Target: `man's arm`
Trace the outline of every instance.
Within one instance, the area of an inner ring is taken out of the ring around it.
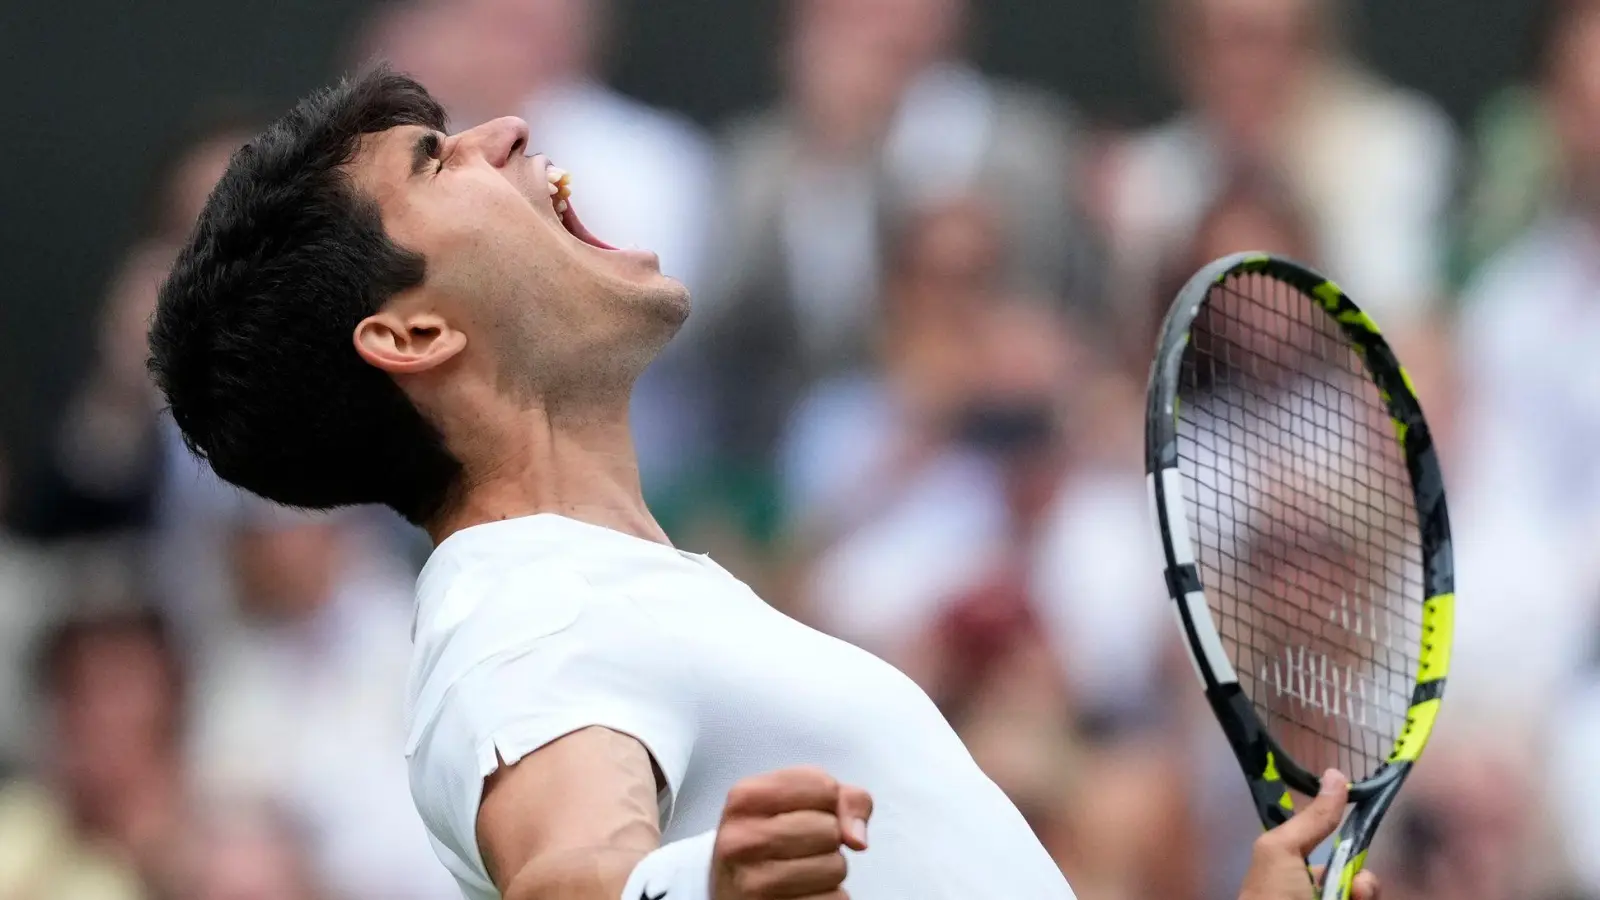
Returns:
[[[488,873],[505,900],[618,900],[637,863],[660,845],[657,797],[658,779],[650,755],[637,739],[605,728],[591,727],[569,734],[537,750],[516,763],[502,766],[486,780],[477,820],[477,837]]]
[[[800,767],[747,778],[732,788],[718,831],[661,847],[655,799],[659,776],[646,749],[632,737],[596,726],[561,737],[488,778],[477,818],[477,836],[488,873],[505,900],[651,900],[665,896],[665,886],[674,884],[673,899],[768,900],[779,898],[837,899],[848,868],[840,849],[864,850],[873,801],[864,790],[839,783],[819,769]]]

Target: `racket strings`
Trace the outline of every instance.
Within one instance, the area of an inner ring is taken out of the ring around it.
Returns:
[[[1421,630],[1421,551],[1408,471],[1387,411],[1360,358],[1315,300],[1266,275],[1233,276],[1214,288],[1192,330],[1180,380],[1179,451],[1199,567],[1212,613],[1245,690],[1268,729],[1292,758],[1314,773],[1333,766],[1359,779],[1381,767],[1403,723],[1415,674]]]

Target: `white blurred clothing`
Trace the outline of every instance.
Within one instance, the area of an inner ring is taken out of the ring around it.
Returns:
[[[896,496],[886,499],[878,510],[837,542],[817,560],[806,589],[807,608],[812,610],[825,630],[879,653],[892,651],[934,623],[949,602],[979,585],[1003,556],[1010,523],[999,474],[989,461],[974,453],[946,451],[911,473],[896,473],[901,482]]]
[[[1452,705],[1466,699],[1537,715],[1594,648],[1600,585],[1600,429],[1600,247],[1600,229],[1574,216],[1550,215],[1493,259],[1467,289],[1459,334],[1463,397],[1457,458],[1445,460],[1456,535],[1460,601],[1457,612],[1457,645],[1451,675]]]
[[[1099,710],[1135,711],[1152,700],[1163,656],[1174,639],[1169,602],[1163,581],[1161,552],[1149,514],[1146,487],[1136,474],[1090,470],[1071,474],[1055,499],[1034,550],[1033,584],[1040,614],[1074,692],[1084,706]]]
[[[328,605],[304,621],[241,624],[213,648],[198,684],[193,757],[202,791],[222,796],[266,797],[281,803],[310,829],[309,842],[320,873],[342,896],[413,900],[446,900],[457,896],[452,879],[431,854],[424,827],[410,803],[404,756],[404,685],[409,664],[411,609],[408,572],[357,564],[340,583]]]
[[[903,413],[884,381],[865,374],[828,378],[814,386],[800,401],[781,439],[776,456],[784,508],[803,530],[847,522],[869,509],[875,497],[895,476],[896,437],[903,431]]]
[[[1551,829],[1563,844],[1564,860],[1588,893],[1600,892],[1600,810],[1595,807],[1594,798],[1600,795],[1600,771],[1592,764],[1600,753],[1600,679],[1592,669],[1578,684],[1568,686],[1562,704],[1563,716],[1560,723],[1548,730],[1548,742],[1539,744],[1551,755],[1539,768],[1546,778],[1538,787],[1550,798],[1557,827]]]
[[[169,414],[161,415],[159,427],[163,458],[152,539],[151,573],[156,597],[188,649],[208,647],[231,627],[235,618],[227,551],[228,519],[239,503],[242,491],[218,478],[207,463],[197,458],[183,443],[181,434]]]

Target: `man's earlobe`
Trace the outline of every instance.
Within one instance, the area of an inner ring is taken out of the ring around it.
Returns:
[[[403,314],[392,311],[382,311],[365,319],[356,326],[353,337],[357,352],[369,364],[390,374],[413,374],[433,368],[453,358],[466,347],[466,335],[441,317],[430,313]]]

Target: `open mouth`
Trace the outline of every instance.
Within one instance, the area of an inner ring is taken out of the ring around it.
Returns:
[[[619,249],[599,239],[583,225],[571,204],[571,176],[566,171],[550,165],[546,171],[550,198],[557,216],[567,231],[580,241],[602,250],[616,250]]]

